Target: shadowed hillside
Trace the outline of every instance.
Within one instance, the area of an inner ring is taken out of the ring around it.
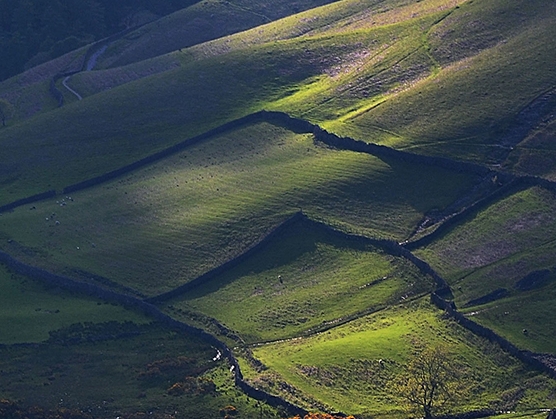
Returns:
[[[61,56],[0,83],[0,292],[1,407],[5,412],[89,415],[93,418],[277,418],[319,412],[378,419],[428,416],[408,396],[408,376],[424,354],[442,353],[453,367],[444,384],[454,393],[433,412],[444,419],[543,417],[556,395],[555,286],[556,197],[554,141],[556,100],[555,44],[556,6],[543,0],[289,0],[285,1],[205,0]]]

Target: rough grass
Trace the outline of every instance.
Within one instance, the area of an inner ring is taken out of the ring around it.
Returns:
[[[74,295],[56,288],[48,287],[24,277],[9,273],[4,267],[0,265],[0,322],[3,326],[0,330],[0,344],[6,344],[40,342],[48,339],[50,332],[77,322],[92,322],[99,323],[113,320],[118,321],[131,321],[139,323],[143,323],[147,321],[145,317],[137,313],[126,310],[119,306],[103,303],[95,299]]]
[[[217,320],[238,333],[247,341],[280,339],[295,336],[312,329],[334,324],[338,319],[347,318],[361,312],[376,310],[431,289],[432,280],[423,276],[412,264],[404,259],[393,257],[376,248],[334,236],[318,225],[306,220],[301,220],[273,239],[272,243],[237,267],[216,277],[182,297],[169,301],[173,308],[198,311]]]
[[[458,195],[472,186],[474,177],[433,168],[383,161],[365,154],[331,150],[314,144],[311,136],[294,134],[284,129],[266,124],[258,124],[217,137],[123,178],[71,196],[72,200],[58,198],[34,205],[35,211],[24,207],[0,216],[0,237],[5,238],[3,248],[20,258],[71,275],[75,274],[73,268],[92,272],[151,295],[161,293],[190,280],[241,253],[286,218],[301,208],[311,217],[324,220],[345,230],[381,237],[402,239],[408,236],[427,211],[449,205]],[[20,244],[22,248],[6,243],[9,238]]]
[[[549,252],[552,246],[548,246],[554,239],[556,225],[553,214],[556,207],[556,200],[552,192],[535,187],[517,193],[501,200],[480,212],[472,219],[454,228],[432,244],[416,252],[424,257],[448,279],[454,283],[480,268],[494,264],[519,254],[524,255],[529,252],[527,259],[536,258],[536,262],[530,262],[529,267],[536,265],[540,267],[550,263],[544,253]],[[489,275],[491,280],[481,285],[478,279],[471,282],[471,278],[465,278],[474,298],[479,294],[505,285],[509,282],[519,279],[518,274],[524,276],[527,272],[513,270],[513,274],[508,275],[513,268],[508,268],[503,274],[494,276],[491,271]]]
[[[307,395],[305,403],[326,403],[330,409],[337,409],[347,413],[377,416],[403,416],[403,401],[398,393],[393,392],[389,384],[409,360],[413,352],[422,345],[441,345],[451,352],[460,365],[463,383],[469,387],[469,399],[461,398],[458,409],[463,410],[491,406],[502,406],[506,402],[514,408],[523,409],[531,407],[530,402],[546,396],[545,390],[554,386],[541,377],[533,378],[535,374],[525,373],[518,363],[494,346],[478,339],[451,322],[442,319],[441,313],[431,308],[424,302],[415,302],[404,307],[393,308],[361,319],[314,337],[298,339],[254,348],[252,353],[270,369],[260,374],[251,369],[249,379],[257,384],[301,401]],[[542,389],[528,390],[512,400],[511,394],[521,387],[526,389],[528,380],[536,380]],[[292,386],[283,385],[284,380]],[[545,397],[544,406],[549,401]]]
[[[447,278],[452,287],[456,303],[461,307],[470,302],[500,289],[505,289],[508,293],[506,298],[487,304],[475,305],[465,311],[473,314],[474,319],[499,333],[520,347],[529,350],[554,353],[554,332],[551,326],[555,321],[549,303],[553,295],[554,260],[556,253],[554,238],[554,213],[556,201],[552,192],[535,187],[515,194],[496,203],[479,213],[472,219],[456,227],[434,243],[416,252]],[[521,291],[517,283],[531,273],[547,269],[550,273],[543,288],[526,291]],[[532,330],[531,334],[523,335],[523,329]]]
[[[522,142],[517,145],[513,151],[509,154],[508,158],[504,163],[504,168],[515,171],[520,174],[527,174],[537,176],[541,176],[553,181],[556,180],[556,152],[553,139],[556,135],[556,121],[554,118],[554,112],[545,119],[543,119]]]
[[[556,317],[552,308],[552,304],[556,295],[554,283],[541,289],[527,292],[516,292],[510,297],[482,306],[474,307],[466,310],[473,320],[490,328],[522,349],[556,355]]]
[[[270,419],[276,416],[275,411],[246,397],[230,384],[231,378],[225,361],[211,361],[217,352],[207,344],[192,336],[177,334],[155,324],[144,326],[138,329],[127,325],[116,325],[112,324],[100,325],[92,332],[90,325],[83,328],[90,340],[64,341],[54,341],[36,346],[0,347],[0,390],[2,397],[18,401],[25,406],[40,406],[47,409],[62,408],[77,409],[92,414],[96,418],[130,417],[134,413],[156,418],[166,418],[171,416],[209,418],[218,417],[220,409],[233,404],[244,418],[257,418],[264,413]],[[185,394],[175,395],[167,391],[177,382],[186,382],[193,385]],[[199,385],[211,381],[216,387],[215,391],[199,391]],[[123,334],[118,338],[106,339],[106,334],[110,334],[116,328]],[[68,332],[61,330],[61,336]]]

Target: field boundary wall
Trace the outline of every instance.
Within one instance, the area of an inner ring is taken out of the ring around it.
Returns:
[[[4,264],[14,272],[66,290],[98,298],[106,301],[119,303],[125,307],[137,310],[167,326],[172,329],[188,333],[201,338],[219,350],[227,358],[234,376],[234,382],[242,391],[254,399],[263,401],[276,408],[283,408],[293,415],[304,415],[309,412],[279,397],[253,387],[244,380],[239,363],[227,345],[208,332],[174,319],[155,306],[141,299],[107,290],[95,285],[79,282],[67,277],[51,273],[45,270],[31,266],[17,260],[7,253],[0,251],[0,263]]]

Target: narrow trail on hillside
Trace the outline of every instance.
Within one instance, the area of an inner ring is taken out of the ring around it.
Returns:
[[[73,89],[70,87],[69,87],[67,83],[71,76],[68,76],[63,79],[62,84],[67,90],[76,96],[79,101],[83,100],[82,96]]]
[[[78,74],[85,71],[92,71],[96,65],[99,58],[106,50],[109,44],[104,45],[93,53],[92,54],[82,67],[83,68],[79,71],[67,76],[63,79],[62,84],[69,92],[76,96],[79,101],[83,100],[83,97],[76,91],[68,85],[68,81],[73,75]],[[93,49],[97,46],[92,46],[88,53]]]

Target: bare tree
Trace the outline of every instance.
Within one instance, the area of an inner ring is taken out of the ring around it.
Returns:
[[[406,371],[396,382],[396,389],[402,397],[406,399],[410,408],[415,411],[423,414],[424,418],[429,419],[449,408],[463,393],[463,387],[460,381],[460,369],[456,364],[454,359],[443,347],[435,347],[422,350],[408,365]]]

